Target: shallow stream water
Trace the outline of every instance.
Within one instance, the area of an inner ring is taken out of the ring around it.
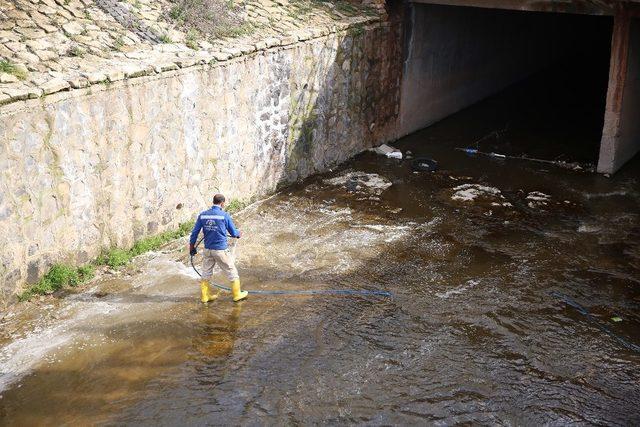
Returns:
[[[330,296],[251,296],[244,302],[234,305],[226,292],[206,307],[199,303],[197,277],[184,253],[185,240],[139,258],[131,267],[62,298],[50,298],[23,313],[5,317],[0,342],[0,425],[84,425],[88,424],[189,425],[310,423],[421,424],[473,423],[511,425],[578,424],[634,425],[640,422],[640,322],[640,163],[637,159],[612,178],[525,161],[469,156],[453,148],[467,145],[502,125],[501,118],[485,105],[465,111],[396,143],[405,152],[437,158],[440,168],[436,173],[413,173],[410,161],[389,159],[367,152],[326,175],[313,177],[243,211],[236,219],[244,233],[236,252],[245,289],[388,289],[394,297]]]

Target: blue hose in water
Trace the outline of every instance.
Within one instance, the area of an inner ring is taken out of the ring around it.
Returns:
[[[313,289],[311,290],[247,290],[249,294],[264,295],[335,295],[358,296],[370,296],[393,297],[392,293],[387,291],[373,290],[361,290],[339,289]],[[212,285],[220,289],[231,292],[231,288],[218,284],[212,283]],[[197,274],[202,277],[201,273],[197,269],[194,264],[193,255],[191,255],[190,259],[192,267]],[[198,247],[202,240],[202,238],[196,243],[196,248]]]
[[[602,331],[613,338],[623,346],[630,350],[640,353],[640,346],[630,342],[624,338],[618,335],[602,324],[584,307],[568,296],[556,291],[551,291],[550,295],[562,301],[575,309],[589,321]]]

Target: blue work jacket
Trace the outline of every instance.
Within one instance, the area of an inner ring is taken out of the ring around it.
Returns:
[[[202,212],[198,216],[190,237],[190,244],[194,245],[202,228],[204,236],[204,245],[206,249],[215,250],[224,250],[228,248],[227,233],[232,237],[239,238],[239,233],[234,224],[230,215],[218,206],[214,205],[211,209]]]

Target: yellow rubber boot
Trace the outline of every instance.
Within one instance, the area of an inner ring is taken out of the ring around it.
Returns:
[[[201,299],[202,303],[206,303],[214,300],[219,296],[217,295],[212,295],[210,291],[209,283],[207,280],[203,280],[200,282],[201,290]]]
[[[241,291],[240,279],[237,279],[233,281],[232,280],[231,285],[232,293],[234,302],[236,302],[240,301],[244,299],[248,296],[248,292],[246,291]]]

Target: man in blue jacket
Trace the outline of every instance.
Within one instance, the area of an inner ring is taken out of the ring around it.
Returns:
[[[245,299],[248,295],[248,291],[241,291],[240,282],[233,255],[229,252],[227,239],[229,234],[232,238],[241,238],[241,233],[236,228],[229,214],[223,210],[225,203],[225,197],[221,194],[215,194],[212,208],[199,214],[191,234],[189,250],[191,255],[195,255],[197,251],[195,245],[201,229],[204,235],[204,244],[201,289],[201,302],[206,303],[214,300],[219,296],[211,294],[209,278],[211,278],[214,266],[218,264],[231,282],[232,295],[235,302]]]

